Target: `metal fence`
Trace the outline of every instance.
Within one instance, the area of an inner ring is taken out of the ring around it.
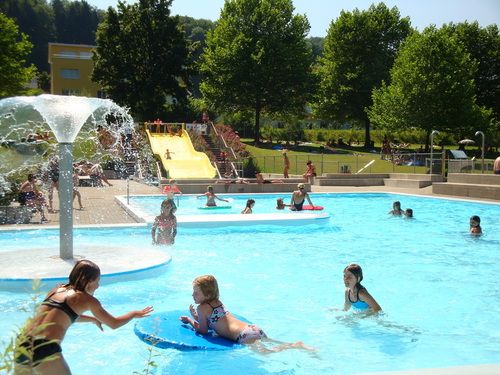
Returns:
[[[301,175],[305,173],[307,160],[315,165],[318,176],[330,173],[398,173],[429,174],[432,165],[432,174],[459,173],[493,173],[493,166],[494,160],[490,159],[466,159],[449,159],[440,153],[417,153],[383,154],[376,153],[372,155],[366,154],[355,154],[353,162],[351,154],[349,161],[341,160],[342,155],[338,155],[340,160],[332,160],[330,153],[326,159],[324,154],[309,153],[305,154],[288,154],[290,165],[289,175]],[[283,174],[284,160],[282,155],[275,156],[266,156],[254,157],[260,170],[266,173]],[[385,168],[381,172],[379,165],[374,172],[375,167],[371,162],[376,160],[383,160],[391,164],[390,168]],[[445,161],[444,166],[443,170],[443,160]]]

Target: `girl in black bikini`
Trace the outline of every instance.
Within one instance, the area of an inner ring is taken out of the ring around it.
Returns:
[[[93,323],[102,330],[102,323],[113,329],[121,327],[135,318],[148,317],[153,310],[153,306],[147,307],[139,311],[132,311],[119,317],[114,317],[102,308],[101,304],[93,295],[99,286],[100,276],[100,268],[94,263],[87,260],[81,260],[76,263],[69,277],[69,283],[57,286],[49,292],[46,298],[42,303],[36,316],[27,326],[24,332],[17,337],[15,359],[16,363],[15,374],[32,374],[35,367],[37,373],[48,374],[69,375],[71,371],[62,354],[62,349],[60,345],[69,327],[75,322],[88,322]],[[82,314],[90,310],[93,316]],[[18,350],[22,346],[26,351]],[[44,360],[50,356],[51,360]]]

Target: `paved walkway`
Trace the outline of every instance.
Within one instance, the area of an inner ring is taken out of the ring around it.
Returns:
[[[78,187],[82,197],[82,202],[85,207],[85,210],[74,209],[73,214],[73,221],[74,225],[89,225],[94,224],[99,225],[136,223],[136,221],[121,208],[115,201],[114,197],[117,195],[126,195],[128,190],[131,195],[145,194],[147,195],[160,193],[160,189],[154,186],[150,186],[137,181],[131,180],[127,189],[127,180],[110,180],[113,186],[97,187]],[[33,217],[31,224],[25,224],[1,225],[0,229],[19,227],[33,226],[33,224],[40,224],[40,217],[37,212]],[[45,226],[59,226],[59,213],[49,214],[50,222],[43,224]],[[55,195],[54,204],[54,209],[59,209],[59,202]],[[75,198],[74,207],[79,207]]]

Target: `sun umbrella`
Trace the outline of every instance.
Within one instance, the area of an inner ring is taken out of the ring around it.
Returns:
[[[475,141],[474,141],[470,139],[463,139],[458,142],[459,144],[470,145],[475,144]]]

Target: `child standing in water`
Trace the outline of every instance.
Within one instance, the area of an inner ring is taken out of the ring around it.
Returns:
[[[152,238],[152,244],[155,245],[165,245],[163,244],[174,245],[175,237],[177,233],[177,220],[174,214],[175,206],[172,200],[167,199],[162,202],[161,209],[161,215],[156,216],[151,230]],[[158,227],[158,233],[156,236],[156,230]]]
[[[131,311],[119,317],[114,317],[104,309],[99,301],[93,295],[98,288],[101,275],[99,267],[94,263],[88,260],[79,260],[75,265],[70,274],[68,283],[57,286],[48,293],[33,321],[28,325],[24,333],[18,336],[16,343],[17,348],[15,357],[16,365],[15,374],[29,374],[36,373],[47,374],[70,375],[71,371],[63,356],[61,344],[68,329],[75,321],[95,324],[99,329],[103,330],[102,325],[104,324],[113,329],[119,328],[135,318],[148,317],[153,310],[151,306],[138,311]],[[83,315],[85,311],[90,311],[93,316]],[[18,350],[21,346],[24,350]],[[47,356],[52,358],[46,360]]]
[[[356,264],[352,264],[345,267],[343,275],[344,284],[347,288],[345,292],[345,302],[343,311],[348,311],[352,305],[356,309],[369,312],[368,316],[378,314],[382,309],[380,306],[365,288],[360,283],[363,279],[363,273],[361,267]]]
[[[251,199],[248,199],[247,201],[246,208],[240,213],[243,214],[252,214],[252,209],[255,204],[255,200]]]
[[[401,208],[401,204],[400,201],[394,201],[393,204],[393,208],[392,210],[388,212],[388,214],[392,214],[394,216],[400,216],[404,214],[404,212]]]
[[[226,202],[230,202],[228,200],[219,198],[219,197],[214,194],[212,185],[207,187],[207,192],[196,197],[197,198],[205,196],[207,197],[206,207],[216,207],[215,199]]]
[[[315,349],[306,345],[300,341],[293,343],[285,343],[268,338],[264,332],[259,326],[241,321],[235,318],[225,307],[219,299],[219,290],[217,280],[211,275],[197,277],[193,282],[193,292],[192,294],[194,301],[199,306],[196,310],[192,304],[190,306],[190,311],[192,318],[185,316],[181,316],[180,319],[183,323],[191,325],[198,333],[207,334],[209,329],[211,329],[220,336],[236,342],[248,345],[252,345],[252,349],[265,354],[273,352],[277,352],[289,349],[305,349],[315,351]],[[281,345],[270,349],[266,348],[261,341],[275,342]]]
[[[480,223],[481,221],[479,216],[478,216],[475,215],[470,218],[470,229],[469,233],[477,235],[480,234],[482,234],[482,229],[480,225]]]

